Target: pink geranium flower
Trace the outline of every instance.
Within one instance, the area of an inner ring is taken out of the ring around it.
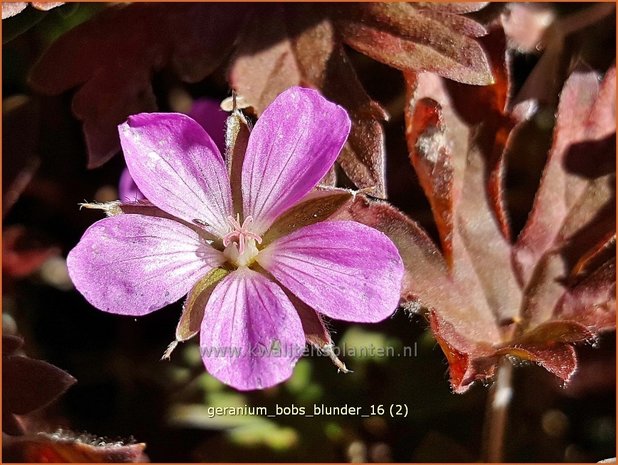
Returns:
[[[177,300],[196,288],[196,284],[220,267],[227,273],[209,292],[200,329],[200,342],[205,369],[223,382],[242,390],[270,387],[288,378],[305,347],[304,321],[307,316],[293,301],[297,300],[314,311],[332,318],[357,322],[379,322],[393,313],[397,306],[404,267],[395,245],[381,232],[353,221],[327,221],[312,223],[265,242],[266,235],[275,220],[306,197],[334,163],[348,135],[351,123],[344,109],[324,99],[316,91],[294,87],[279,95],[260,117],[250,135],[242,166],[241,183],[242,199],[234,199],[224,159],[209,135],[193,119],[181,114],[138,114],[119,127],[121,142],[129,172],[148,200],[165,213],[165,217],[126,213],[100,220],[89,228],[68,257],[69,273],[77,288],[92,305],[106,312],[134,316],[145,315]]]

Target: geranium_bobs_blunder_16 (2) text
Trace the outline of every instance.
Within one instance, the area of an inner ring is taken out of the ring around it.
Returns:
[[[130,174],[147,199],[91,225],[67,258],[70,277],[77,288],[94,307],[106,312],[136,317],[150,313],[188,295],[176,338],[183,340],[199,332],[203,363],[210,374],[238,390],[263,389],[289,379],[314,326],[324,327],[321,316],[353,322],[378,322],[393,314],[399,303],[404,264],[396,247],[382,231],[348,220],[304,221],[286,228],[277,226],[290,210],[317,195],[315,189],[337,158],[350,132],[350,119],[345,110],[309,88],[293,87],[281,93],[261,115],[248,136],[236,187],[218,147],[206,131],[190,117],[177,113],[144,113],[131,116],[119,128],[121,144]],[[228,348],[234,352],[224,353],[219,349]]]

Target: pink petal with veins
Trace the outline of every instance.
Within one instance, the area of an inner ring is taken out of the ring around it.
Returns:
[[[318,312],[336,319],[359,322],[378,322],[390,316],[397,309],[403,275],[403,263],[397,249],[387,236],[372,228],[352,221],[333,221],[316,223],[297,230],[288,235],[273,242],[257,256],[257,261],[291,292]]]
[[[223,255],[211,247],[193,230],[175,221],[163,218],[129,214],[123,214],[100,220],[92,225],[84,234],[80,241],[67,257],[68,272],[76,287],[92,305],[105,312],[134,316],[144,315],[176,301],[186,294],[199,279],[224,261]]]
[[[242,184],[244,215],[254,217],[254,233],[262,235],[277,217],[300,200],[315,187],[337,159],[350,131],[350,120],[345,110],[341,107],[324,99],[317,91],[298,87],[292,87],[281,94],[271,103],[258,120],[250,136],[242,170]]]
[[[261,274],[246,268],[241,268],[230,274],[219,283],[213,292],[207,305],[201,329],[200,342],[203,361],[209,373],[225,383],[240,390],[262,389],[275,385],[291,376],[295,364],[305,350],[305,339],[301,322],[296,310],[279,286]]]
[[[218,149],[210,137],[200,125],[186,115],[174,113],[143,113],[129,117],[127,122],[119,126],[120,138],[129,172],[140,190],[150,202],[170,214],[190,222],[196,219],[203,223],[208,231],[221,237],[227,233],[229,228],[226,218],[232,214],[232,205],[230,185],[226,167]]]

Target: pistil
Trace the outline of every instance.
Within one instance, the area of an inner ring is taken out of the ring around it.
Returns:
[[[262,238],[250,230],[250,226],[253,222],[253,218],[249,216],[245,218],[242,224],[240,222],[240,216],[238,213],[236,218],[228,215],[227,219],[233,229],[223,237],[223,244],[225,248],[224,254],[231,262],[237,266],[247,266],[252,263],[259,252],[256,245],[262,243]]]

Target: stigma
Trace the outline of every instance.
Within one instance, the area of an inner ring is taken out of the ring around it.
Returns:
[[[228,260],[237,267],[244,266],[248,266],[252,263],[259,252],[256,244],[262,244],[262,238],[250,230],[250,227],[253,222],[253,218],[249,216],[245,218],[242,224],[240,222],[240,216],[238,213],[236,217],[228,216],[227,218],[228,222],[233,229],[223,237],[223,244],[225,248],[223,253]]]

